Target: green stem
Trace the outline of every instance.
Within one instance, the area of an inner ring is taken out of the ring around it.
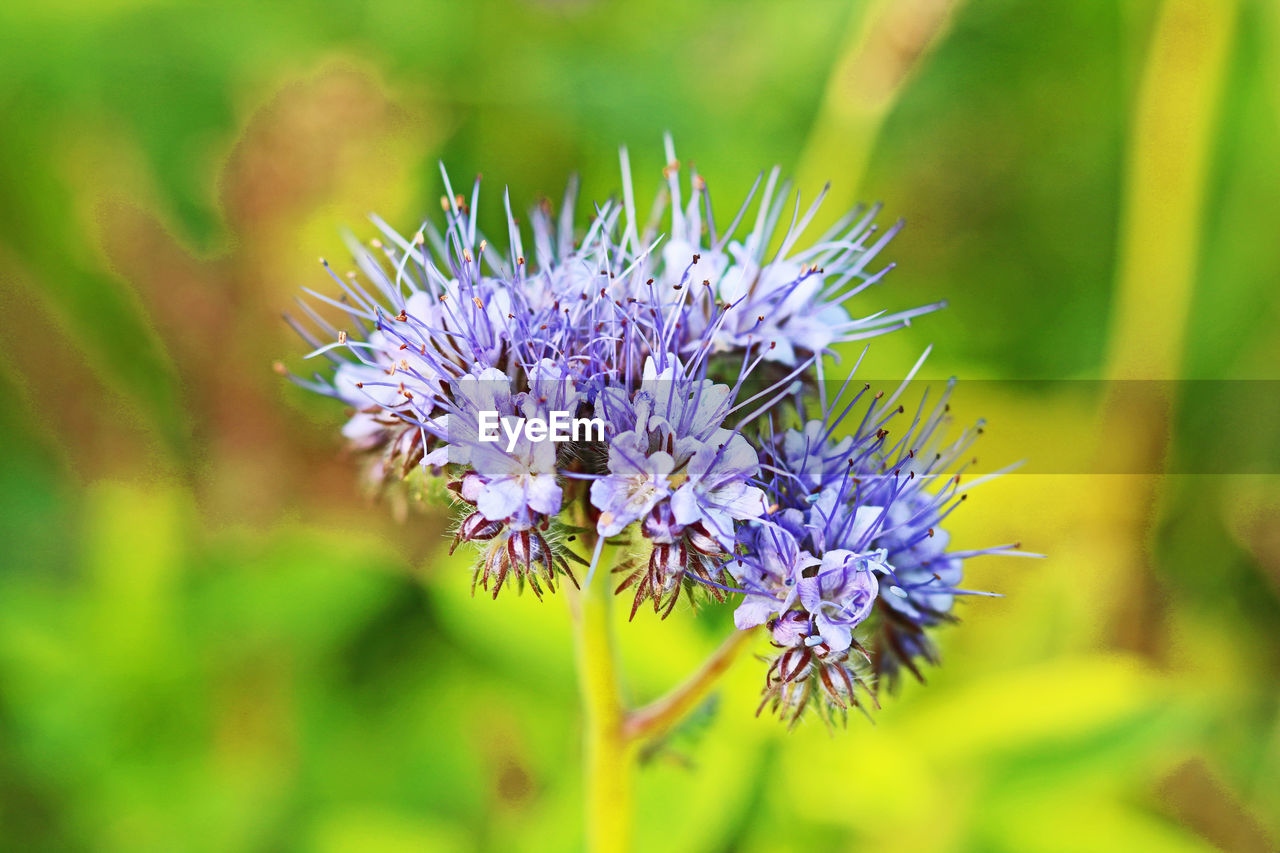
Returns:
[[[660,737],[676,725],[694,708],[700,703],[723,673],[731,666],[738,654],[754,636],[754,631],[734,631],[689,679],[661,698],[627,715],[623,728],[624,737],[630,740]]]
[[[585,790],[587,849],[596,853],[608,853],[630,849],[633,805],[632,774],[633,752],[624,736],[623,728],[626,716],[619,694],[616,656],[611,617],[612,598],[609,592],[610,570],[615,554],[607,545],[600,556],[600,566],[590,586],[578,596],[575,635],[580,685],[584,712]]]
[[[674,727],[702,700],[755,634],[750,631],[735,631],[691,677],[665,697],[629,713],[620,697],[617,658],[612,620],[611,569],[621,554],[619,548],[607,545],[602,550],[592,583],[574,598],[575,641],[584,719],[584,772],[587,850],[593,853],[611,853],[630,849],[633,830],[633,772],[639,741],[659,737]],[[583,537],[579,545],[589,547],[590,537]]]

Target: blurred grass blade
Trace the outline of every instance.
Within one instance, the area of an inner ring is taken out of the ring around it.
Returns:
[[[1120,236],[1116,302],[1112,320],[1108,373],[1114,379],[1172,378],[1178,375],[1200,248],[1206,179],[1237,10],[1233,0],[1167,0],[1161,7],[1139,91],[1128,158]]]
[[[825,94],[798,169],[796,185],[803,189],[821,187],[829,178],[834,180],[824,207],[824,224],[854,205],[879,129],[916,69],[946,33],[959,0],[882,0],[869,4],[863,13],[855,15],[849,38],[830,74]]]
[[[1120,231],[1115,304],[1111,327],[1106,377],[1119,380],[1176,378],[1182,366],[1188,312],[1197,276],[1206,182],[1221,93],[1238,10],[1231,0],[1209,3],[1192,0],[1166,0],[1159,11],[1140,85],[1128,155]],[[1158,591],[1147,553],[1147,534],[1157,515],[1158,479],[1154,476],[1127,478],[1110,491],[1114,510],[1107,532],[1113,544],[1108,552],[1116,588],[1129,587],[1113,617],[1118,643],[1125,648],[1152,652],[1160,616]],[[1168,448],[1174,400],[1171,383],[1117,382],[1103,404],[1099,456],[1102,470],[1161,471]]]

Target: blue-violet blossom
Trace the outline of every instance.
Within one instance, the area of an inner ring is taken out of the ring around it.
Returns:
[[[377,239],[349,243],[356,268],[341,275],[324,264],[337,288],[336,297],[310,291],[302,320],[289,320],[330,368],[294,380],[351,408],[343,433],[352,448],[370,458],[369,476],[388,488],[405,479],[441,476],[464,509],[453,540],[480,548],[472,583],[496,595],[506,586],[553,592],[562,578],[579,583],[569,563],[586,564],[589,584],[604,540],[620,542],[637,558],[616,567],[632,597],[631,616],[646,601],[665,616],[697,589],[716,601],[734,600],[737,629],[766,626],[773,646],[762,703],[793,723],[811,706],[832,721],[875,700],[876,687],[937,658],[931,630],[952,619],[965,559],[1016,548],[952,551],[942,522],[966,495],[957,465],[975,432],[946,443],[946,396],[899,428],[906,409],[865,386],[849,395],[847,379],[828,402],[825,374],[841,346],[901,328],[939,304],[897,312],[853,313],[855,299],[893,267],[871,267],[900,224],[881,232],[874,223],[879,208],[853,210],[807,247],[799,244],[822,199],[803,209],[775,170],[758,179],[727,228],[715,222],[705,180],[693,169],[686,183],[669,137],[655,218],[637,218],[629,161],[622,151],[623,197],[598,204],[584,227],[575,220],[576,184],[570,183],[558,216],[547,202],[533,209],[523,231],[506,197],[501,249],[481,233],[478,179],[466,198],[444,176],[443,228],[429,221],[406,237],[376,217]],[[510,442],[485,437],[486,418],[498,418],[505,428],[561,413],[599,421],[604,436],[551,443],[512,429]]]

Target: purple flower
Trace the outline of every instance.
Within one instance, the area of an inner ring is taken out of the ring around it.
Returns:
[[[787,430],[783,435],[781,443],[781,455],[782,469],[788,472],[793,481],[792,488],[802,494],[816,493],[829,485],[839,483],[846,474],[854,439],[850,435],[837,440],[828,440],[830,431],[826,423],[820,420],[809,420],[801,430]]]
[[[406,237],[375,217],[379,239],[351,245],[354,270],[326,270],[336,286],[335,296],[314,293],[297,328],[323,367],[297,383],[351,407],[342,434],[381,484],[444,475],[463,510],[453,542],[474,545],[473,588],[550,590],[605,537],[629,547],[618,592],[633,588],[632,617],[646,600],[665,618],[680,601],[735,599],[734,623],[743,630],[767,625],[777,652],[767,670],[764,703],[794,723],[811,706],[830,721],[862,706],[864,641],[878,673],[890,680],[936,656],[930,632],[952,618],[965,558],[1008,550],[954,551],[942,524],[964,496],[954,472],[973,435],[946,444],[946,397],[901,426],[902,407],[865,387],[826,400],[825,359],[839,345],[898,329],[939,305],[894,312],[859,309],[858,296],[893,267],[871,268],[901,225],[877,229],[878,208],[853,210],[825,233],[801,242],[823,196],[803,207],[776,170],[758,180],[731,223],[716,223],[703,177],[680,166],[669,138],[659,202],[669,219],[660,226],[637,217],[630,165],[623,151],[622,198],[598,204],[587,223],[575,221],[576,185],[571,182],[557,215],[548,202],[530,211],[522,228],[506,198],[502,240],[490,242],[479,227],[479,180],[464,197],[443,172],[445,216]],[[573,435],[553,434],[548,425],[574,421]],[[809,416],[816,395],[821,417]]]
[[[494,368],[483,368],[474,373],[465,374],[450,382],[449,414],[446,418],[449,461],[466,467],[461,495],[488,520],[505,522],[514,529],[526,529],[537,524],[541,517],[555,515],[561,507],[562,491],[558,483],[555,445],[530,441],[522,431],[514,441],[505,440],[487,441],[482,439],[484,414],[489,412],[497,423],[509,427],[517,423],[519,396],[513,398],[506,377]]]
[[[649,360],[637,388],[628,395],[623,389],[605,388],[598,403],[613,433],[605,477],[592,485],[592,500],[602,513],[600,531],[607,535],[653,511],[661,501],[679,498],[668,518],[676,526],[667,533],[678,536],[679,528],[704,521],[711,524],[726,547],[733,543],[733,520],[759,516],[764,492],[747,485],[758,469],[758,458],[749,444],[722,426],[732,404],[732,388],[690,374],[677,362],[661,371]]]
[[[884,532],[876,539],[876,544],[886,552],[886,563],[892,565],[892,579],[894,594],[886,596],[885,604],[911,618],[924,622],[939,622],[952,608],[962,574],[963,559],[946,554],[951,535],[938,525],[940,513],[933,496],[925,492],[917,492],[891,505]]]
[[[776,614],[784,613],[796,602],[802,571],[822,561],[807,552],[801,551],[794,536],[786,530],[773,525],[762,524],[749,530],[745,556],[731,562],[730,569],[736,579],[745,591],[744,599],[734,613],[735,625],[740,629],[747,629],[763,624]]]
[[[830,550],[871,551],[870,544],[873,531],[879,526],[885,510],[881,506],[860,504],[843,489],[827,488],[817,495],[812,504],[806,523],[816,552],[825,554]]]
[[[597,528],[601,536],[615,536],[631,523],[648,515],[660,501],[667,499],[671,494],[669,479],[676,463],[671,455],[663,451],[649,452],[646,443],[636,431],[630,431],[615,437],[609,449],[608,474],[592,483],[590,490],[592,502],[600,512]]]
[[[965,454],[977,431],[968,431],[949,444],[943,439],[948,422],[947,393],[930,407],[923,401],[919,413],[894,441],[896,421],[906,409],[893,405],[901,390],[884,402],[880,395],[864,401],[866,387],[854,393],[852,402],[831,401],[826,417],[777,437],[765,453],[770,498],[782,507],[771,517],[794,534],[801,548],[824,559],[821,567],[801,579],[800,604],[808,619],[804,643],[819,642],[836,652],[858,647],[857,633],[869,644],[875,672],[892,684],[903,667],[919,677],[919,660],[937,661],[931,630],[949,621],[956,596],[970,593],[959,588],[964,560],[982,554],[1010,552],[1016,545],[949,553],[949,537],[942,523],[964,498],[958,481],[949,468]],[[865,414],[850,435],[839,435],[839,424],[859,400],[866,403]],[[775,639],[794,639],[802,624],[789,613],[775,623]]]
[[[878,584],[871,565],[880,565],[871,559],[848,551],[837,550],[825,553],[816,574],[802,575],[798,582],[799,597],[803,606],[812,616],[818,632],[825,643],[834,651],[841,652],[847,650],[852,644],[853,629],[869,616],[878,593]]]
[[[533,526],[539,516],[553,516],[559,512],[563,493],[557,482],[556,455],[553,445],[545,442],[533,443],[522,437],[513,452],[507,452],[495,444],[484,445],[472,452],[472,460],[475,472],[486,480],[476,497],[476,507],[487,519],[506,522],[516,530]]]
[[[734,435],[724,445],[707,445],[698,449],[688,461],[687,479],[671,497],[674,519],[679,525],[686,526],[699,522],[726,548],[732,548],[735,537],[735,522],[758,519],[765,511],[764,492],[749,483],[759,471],[757,453],[740,435]]]

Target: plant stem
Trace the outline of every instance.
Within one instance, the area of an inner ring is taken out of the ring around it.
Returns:
[[[587,849],[596,853],[629,850],[632,831],[632,750],[624,737],[623,728],[626,717],[619,695],[616,658],[611,620],[610,568],[615,557],[614,549],[606,546],[601,554],[599,570],[591,585],[578,596],[575,635],[580,686],[584,711],[585,793]]]
[[[671,729],[705,697],[754,635],[753,631],[735,631],[690,678],[656,702],[629,713],[621,701],[613,626],[610,570],[620,556],[619,549],[605,544],[591,585],[575,597],[575,643],[584,717],[584,772],[587,850],[598,853],[630,850],[633,826],[633,770],[639,740],[657,738]]]
[[[754,636],[754,631],[734,631],[694,674],[665,696],[627,715],[622,728],[623,736],[629,741],[659,737],[673,727],[707,695],[721,675],[729,668],[739,653]]]

